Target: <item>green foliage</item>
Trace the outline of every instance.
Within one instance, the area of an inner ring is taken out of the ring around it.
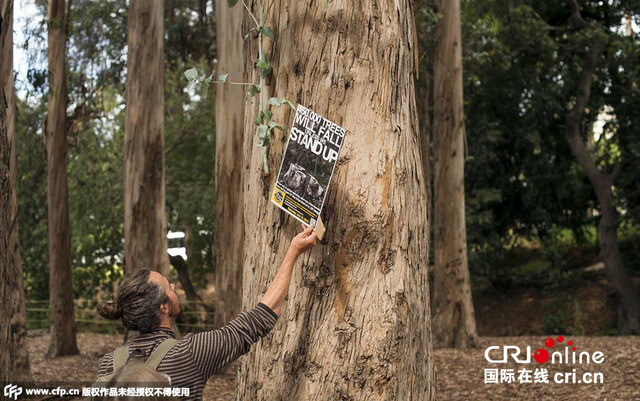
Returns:
[[[597,223],[597,199],[581,168],[577,164],[565,138],[565,116],[575,97],[584,49],[595,43],[606,43],[607,49],[599,60],[583,131],[591,132],[590,127],[607,111],[609,115],[598,138],[590,145],[592,154],[602,172],[609,172],[622,160],[624,165],[615,194],[619,205],[630,212],[622,215],[622,220],[635,219],[636,195],[640,194],[638,165],[640,138],[636,133],[640,122],[637,111],[640,98],[638,87],[640,44],[637,33],[630,37],[624,36],[624,12],[638,13],[640,2],[623,3],[619,2],[581,3],[583,16],[594,26],[582,29],[570,28],[568,4],[561,2],[515,1],[465,2],[463,9],[463,51],[465,78],[465,104],[468,152],[465,177],[468,239],[472,253],[478,251],[479,255],[470,255],[472,273],[492,269],[481,260],[489,249],[499,252],[521,238],[540,239],[545,258],[551,263],[554,277],[577,261],[569,255],[577,246],[590,255],[595,244],[594,227]],[[571,233],[572,243],[565,242],[558,232]],[[499,262],[495,266],[497,278],[503,276]]]
[[[195,100],[184,90],[182,73],[184,66],[181,62],[177,62],[174,68],[165,70],[165,189],[168,218],[168,229],[174,231],[182,231],[186,233],[187,262],[195,285],[204,284],[206,274],[213,266],[211,251],[213,239],[214,158],[215,152],[214,101],[212,97]],[[199,68],[205,68],[207,61],[202,59],[194,64]]]
[[[48,253],[47,208],[46,198],[47,176],[46,151],[43,140],[43,122],[42,117],[46,109],[46,102],[41,102],[31,107],[17,98],[16,132],[18,175],[17,186],[19,209],[19,229],[21,256],[24,275],[24,286],[28,298],[44,300],[49,297],[48,284]]]
[[[543,323],[546,334],[560,334],[567,333],[567,319],[563,309],[565,296],[559,295],[554,297],[544,305],[544,312]]]
[[[97,2],[79,0],[74,2],[68,20],[67,76],[68,80],[68,174],[72,264],[75,297],[93,298],[100,291],[110,292],[114,281],[122,276],[123,242],[123,142],[126,48],[126,4],[118,2]],[[212,67],[199,59],[209,60],[213,43],[208,16],[200,14],[200,18],[193,20],[193,10],[199,10],[200,1],[188,0],[171,6],[167,11],[171,15],[166,24],[166,31],[169,38],[165,50],[166,99],[165,104],[166,194],[169,229],[187,231],[188,262],[196,285],[202,284],[211,265],[214,134],[212,100],[202,99],[197,106],[189,103],[180,82],[185,63],[193,61],[201,70]],[[27,46],[31,55],[26,82],[19,82],[19,94],[26,94],[26,101],[18,100],[17,113],[19,216],[21,248],[28,299],[48,299],[48,251],[46,193],[46,154],[42,136],[46,107],[46,4],[37,2],[41,14],[26,28]]]
[[[582,324],[583,317],[578,299],[574,295],[573,300],[573,307],[572,322],[569,328],[568,334],[569,333],[576,336],[585,336],[585,329],[583,323]]]
[[[111,288],[109,278],[114,268],[122,264],[123,256],[123,248],[122,239],[124,235],[122,219],[124,215],[122,179],[123,175],[123,152],[124,134],[122,128],[125,114],[123,110],[114,116],[114,125],[105,127],[100,120],[90,120],[81,132],[75,133],[76,140],[69,150],[68,173],[70,216],[72,224],[72,238],[71,243],[74,287],[78,296],[90,298],[94,296],[94,289],[100,289],[105,284],[104,290]]]
[[[258,113],[253,122],[257,126],[256,131],[258,138],[257,146],[262,147],[263,161],[263,171],[264,175],[269,175],[268,154],[268,148],[273,139],[273,129],[284,130],[280,124],[271,121],[273,114],[269,106],[278,107],[285,104],[295,109],[292,103],[285,99],[270,98],[265,109],[263,99],[264,79],[273,74],[273,67],[266,57],[263,51],[263,36],[272,40],[276,39],[273,29],[264,25],[274,3],[273,0],[267,4],[263,2],[258,2],[258,18],[254,15],[243,1],[245,9],[256,25],[242,37],[246,42],[253,33],[257,34],[258,58],[255,63],[255,68],[258,73],[259,83],[230,82],[229,84],[244,85],[250,86],[247,94],[250,99],[258,94]],[[206,99],[206,91],[212,81],[210,77],[206,79],[198,77],[197,68],[192,68],[185,71],[185,75],[189,83],[186,90],[191,89],[195,84],[202,83],[204,96]],[[222,84],[227,83],[228,72],[220,76],[219,80],[213,83]],[[227,4],[230,8],[235,6],[239,1],[228,0]]]

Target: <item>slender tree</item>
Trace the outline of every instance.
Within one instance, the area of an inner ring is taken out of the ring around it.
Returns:
[[[434,158],[434,190],[435,202],[434,225],[434,255],[435,263],[434,276],[433,321],[434,345],[441,347],[475,347],[478,341],[470,283],[468,265],[465,213],[464,165],[465,143],[465,128],[463,103],[462,56],[461,43],[460,0],[440,1],[439,11],[442,16],[438,22],[434,70],[434,142],[433,146]]]
[[[215,288],[217,296],[215,322],[221,326],[240,311],[242,303],[243,227],[242,163],[243,125],[245,93],[241,85],[218,85],[216,93],[215,114],[216,127],[215,188],[216,193],[215,214],[215,234],[213,247]],[[216,0],[216,19],[218,72],[229,73],[231,78],[241,82],[244,69],[242,30],[243,9],[239,7],[228,8],[226,0]]]
[[[12,65],[13,61],[13,1],[4,1],[0,7],[0,178],[0,232],[0,277],[4,278],[0,286],[0,302],[5,306],[0,312],[0,383],[31,381],[30,367],[26,341],[26,312],[23,285],[22,268],[19,249],[18,226],[17,216],[18,210],[16,185],[17,179],[15,120],[15,96]]]
[[[417,58],[411,2],[401,1],[336,0],[329,2],[274,2],[268,24],[273,30],[276,44],[264,50],[277,75],[269,77],[259,97],[284,96],[323,115],[348,130],[325,203],[326,242],[300,260],[294,274],[288,300],[273,332],[244,358],[240,369],[237,400],[266,400],[285,399],[324,400],[328,399],[429,400],[435,398],[427,272],[428,226],[425,189],[414,90],[414,76]],[[245,308],[256,302],[275,273],[299,224],[271,204],[270,197],[286,140],[277,134],[269,150],[269,176],[263,177],[262,149],[256,146],[257,138],[247,134],[244,140],[244,219],[245,225],[243,290]],[[245,133],[255,133],[254,121],[258,101],[245,105]],[[252,65],[258,57],[254,39],[249,40],[252,52],[246,54],[245,65]],[[278,109],[273,118],[290,124],[293,112]],[[257,1],[249,5],[258,17]],[[250,73],[249,80],[258,81],[257,72]]]
[[[589,101],[591,86],[597,63],[602,51],[602,45],[594,44],[591,49],[585,52],[582,71],[579,78],[576,100],[572,108],[567,112],[565,123],[567,140],[575,156],[590,182],[596,194],[600,207],[600,218],[598,226],[598,237],[600,248],[600,257],[603,262],[612,285],[619,299],[621,311],[621,324],[623,328],[635,334],[640,334],[640,293],[631,280],[625,268],[621,254],[617,235],[618,221],[618,213],[616,209],[612,188],[621,171],[621,165],[617,166],[615,170],[609,173],[602,172],[590,156],[581,134],[584,111]]]
[[[48,50],[49,84],[47,122],[46,133],[47,163],[47,187],[49,242],[49,276],[51,335],[48,353],[49,357],[78,354],[74,313],[71,263],[70,250],[70,228],[68,202],[67,163],[67,118],[66,113],[67,97],[65,55],[66,47],[66,5],[64,0],[48,0]]]
[[[598,238],[600,249],[600,257],[604,264],[610,281],[617,294],[620,303],[622,327],[634,334],[640,334],[640,293],[631,280],[629,275],[625,268],[620,249],[617,235],[618,223],[618,217],[612,189],[622,170],[622,163],[617,164],[613,171],[608,173],[601,171],[591,156],[583,139],[582,129],[585,110],[589,104],[593,79],[597,69],[598,61],[603,53],[604,47],[598,32],[599,28],[595,24],[591,24],[582,17],[580,8],[576,0],[567,0],[571,10],[570,22],[575,29],[588,28],[593,28],[594,39],[590,41],[582,56],[582,70],[578,78],[575,101],[567,111],[565,118],[566,138],[575,157],[595,191],[600,207],[600,218],[598,226]]]
[[[127,26],[128,34],[127,42],[128,47],[126,94],[125,137],[124,147],[125,270],[132,271],[143,267],[152,269],[166,275],[169,271],[166,232],[167,223],[165,208],[164,179],[164,145],[163,132],[164,110],[164,70],[163,57],[164,23],[163,19],[164,3],[159,0],[137,0],[130,2]]]

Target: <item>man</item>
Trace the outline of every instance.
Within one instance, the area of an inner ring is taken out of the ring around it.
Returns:
[[[175,344],[157,366],[157,371],[168,375],[172,386],[180,388],[190,387],[189,399],[201,400],[204,385],[215,372],[249,351],[250,346],[273,329],[288,290],[294,265],[299,255],[314,246],[316,242],[316,235],[311,225],[293,239],[284,260],[273,281],[256,307],[248,312],[243,312],[236,318],[220,329],[196,334],[189,334]],[[175,338],[171,325],[175,318],[182,310],[173,284],[160,274],[146,269],[142,269],[127,275],[123,278],[114,301],[101,306],[97,309],[100,315],[110,320],[121,319],[125,328],[141,332],[129,345],[129,358],[144,360],[166,339]],[[98,378],[113,374],[114,351],[103,357],[99,365]]]

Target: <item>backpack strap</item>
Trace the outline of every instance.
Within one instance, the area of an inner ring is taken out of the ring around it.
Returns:
[[[159,345],[156,348],[150,355],[148,359],[147,359],[145,363],[155,370],[159,364],[162,360],[175,344],[176,344],[180,341],[176,339],[170,338],[165,340]]]
[[[126,364],[129,356],[129,349],[128,345],[124,345],[119,347],[114,351],[113,358],[113,372],[115,373],[122,367]]]

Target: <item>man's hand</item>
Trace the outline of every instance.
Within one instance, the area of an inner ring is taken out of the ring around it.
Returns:
[[[305,228],[304,231],[293,238],[287,254],[274,279],[267,289],[260,302],[270,308],[276,315],[280,315],[282,306],[289,287],[294,265],[299,255],[311,248],[315,245],[317,237],[312,226]]]
[[[316,243],[317,237],[315,231],[313,231],[313,226],[309,225],[305,230],[303,226],[304,231],[300,233],[295,237],[293,239],[289,248],[290,251],[294,253],[296,257],[313,247]]]

